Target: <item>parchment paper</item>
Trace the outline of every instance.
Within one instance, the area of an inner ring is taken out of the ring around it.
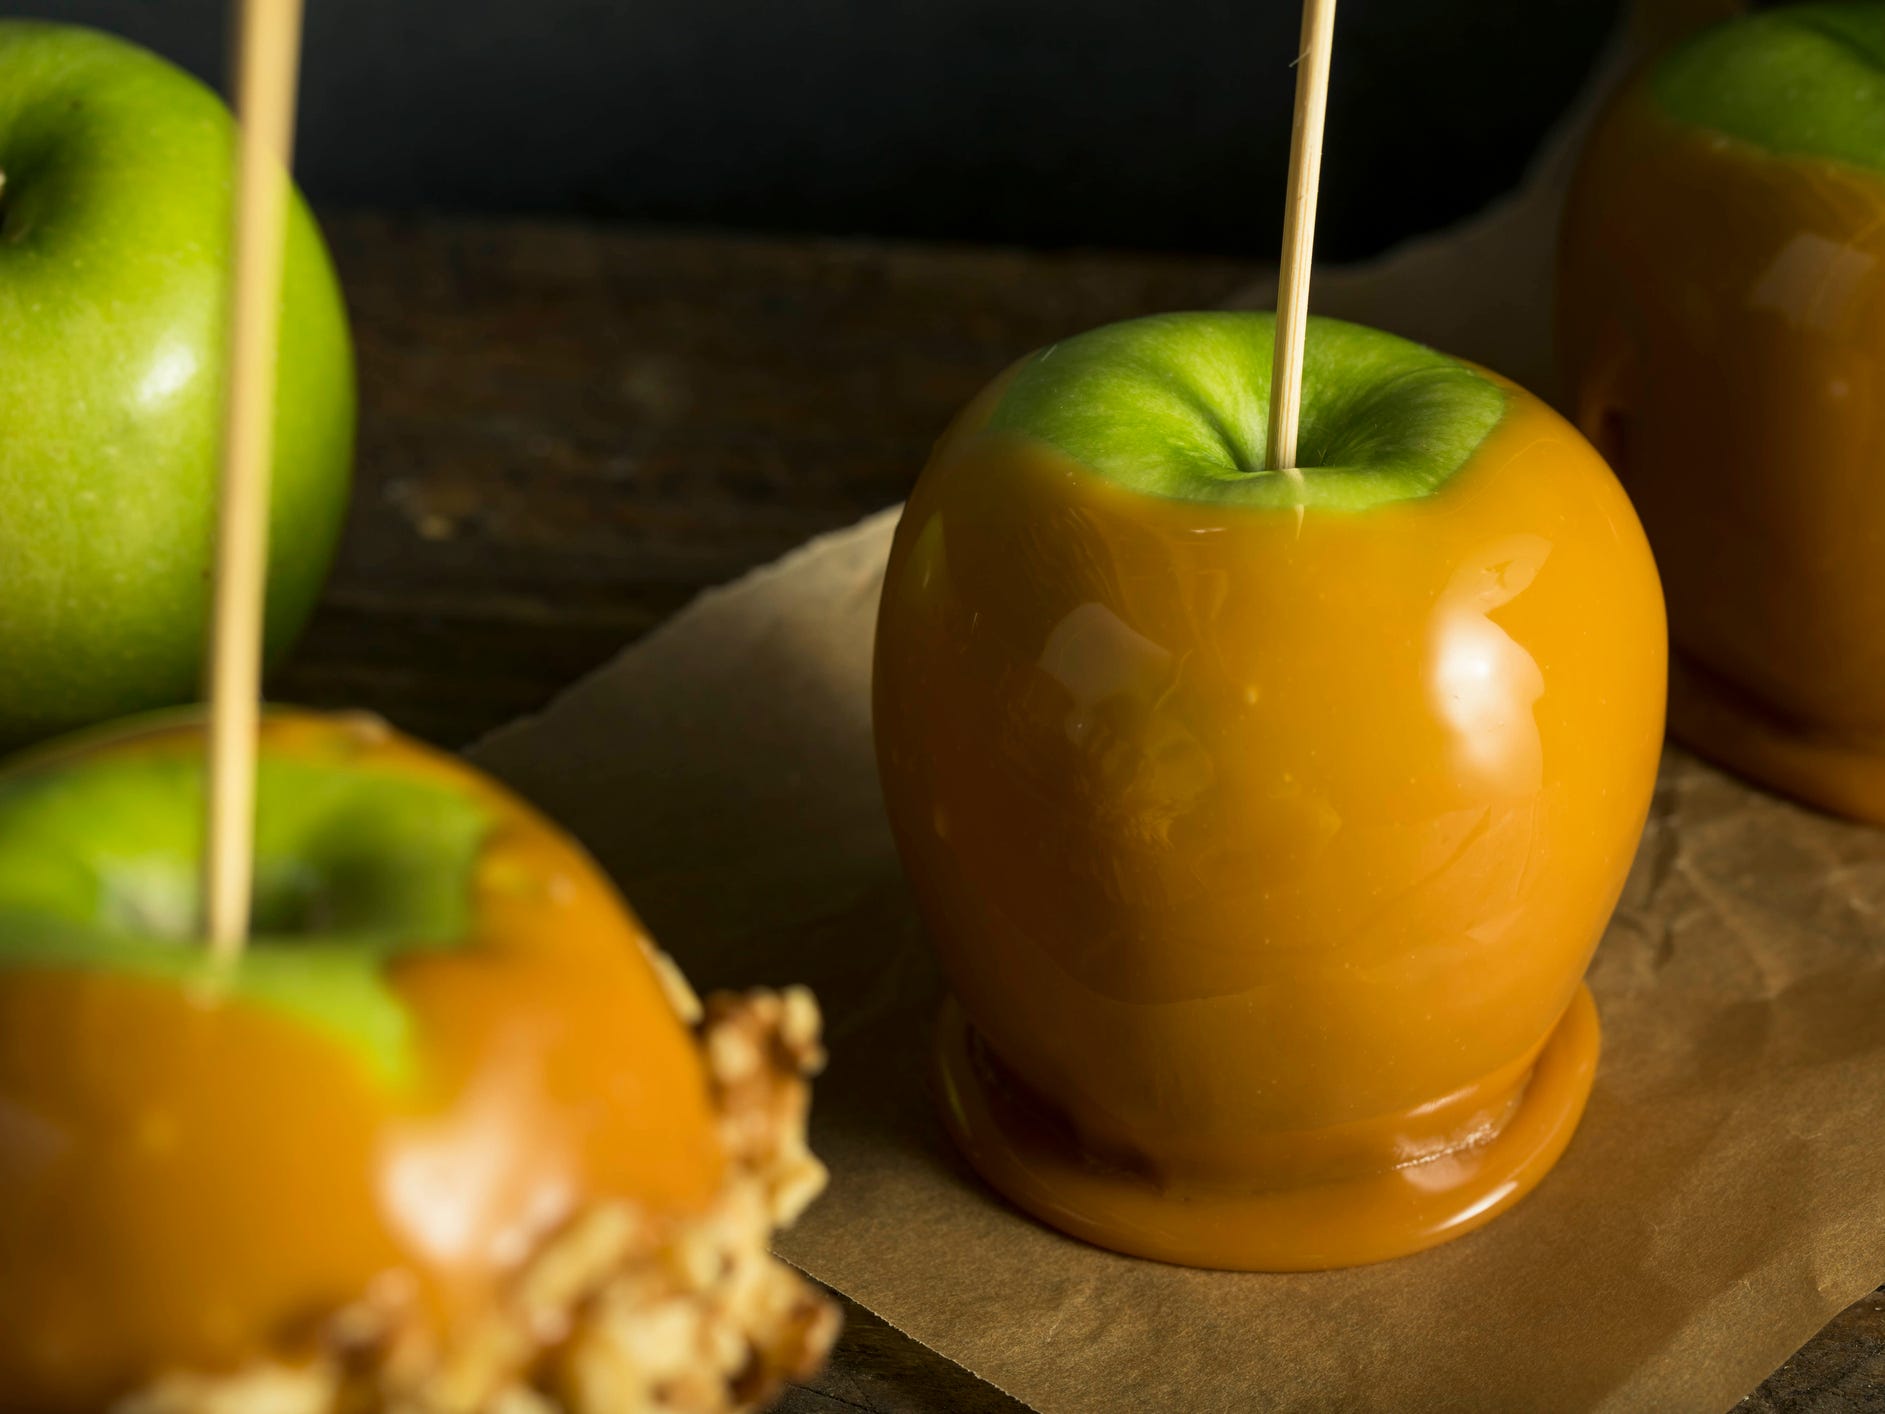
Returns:
[[[927,1048],[940,989],[882,819],[869,740],[869,654],[878,588],[894,515],[888,511],[705,598],[552,706],[485,743],[480,756],[575,830],[610,868],[663,943],[702,987],[808,981],[825,1002],[833,1061],[817,1092],[813,1144],[833,1168],[832,1190],[782,1242],[782,1254],[951,1359],[1043,1410],[1083,1414],[1269,1409],[1718,1411],[1730,1405],[1885,1273],[1885,835],[1838,823],[1763,796],[1671,748],[1635,870],[1591,973],[1607,1043],[1587,1118],[1563,1162],[1530,1199],[1483,1231],[1415,1259],[1307,1277],[1200,1273],[1124,1258],[1061,1237],[1010,1210],[977,1182],[946,1144],[927,1100]],[[1570,153],[1590,100],[1569,121],[1524,190],[1467,228],[1319,282],[1315,307],[1393,327],[1540,383],[1546,378],[1549,245]]]
[[[869,741],[867,681],[875,602],[893,516],[887,512],[706,597],[533,720],[501,732],[477,754],[575,829],[615,874],[660,939],[701,986],[809,981],[827,1007],[833,1061],[816,1094],[813,1143],[834,1170],[831,1190],[783,1241],[782,1254],[937,1350],[1042,1410],[1086,1413],[1252,1409],[1718,1410],[1727,1407],[1885,1272],[1885,834],[1828,820],[1757,793],[1671,748],[1637,865],[1592,973],[1607,1044],[1589,1114],[1562,1164],[1531,1198],[1481,1232],[1424,1255],[1371,1268],[1307,1276],[1204,1274],[1111,1255],[1058,1236],[1003,1206],[954,1157],[930,1112],[924,1064],[939,989],[881,817]]]

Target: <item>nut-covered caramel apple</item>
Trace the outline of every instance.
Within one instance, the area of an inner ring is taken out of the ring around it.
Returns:
[[[1541,402],[1500,378],[1378,331],[1321,319],[1308,328],[1298,479],[1262,469],[1274,323],[1268,314],[1168,315],[1105,328],[1036,352],[987,389],[943,438],[903,514],[888,567],[876,650],[875,727],[884,790],[900,853],[954,992],[938,1047],[946,1121],[970,1160],[1009,1199],[1065,1231],[1130,1253],[1216,1268],[1301,1269],[1366,1262],[1420,1249],[1482,1224],[1535,1186],[1571,1138],[1593,1077],[1599,1032],[1582,976],[1618,896],[1645,817],[1660,753],[1666,661],[1657,575],[1629,502],[1587,441]]]
[[[834,1329],[830,1308],[767,1254],[768,1236],[816,1194],[824,1175],[804,1147],[805,1078],[819,1060],[817,1011],[805,992],[710,998],[704,1015],[599,871],[568,837],[488,779],[365,718],[282,713],[264,720],[259,755],[255,936],[232,970],[212,965],[197,935],[203,738],[194,721],[161,720],[54,745],[0,775],[0,1407],[29,1414],[93,1411],[566,1411],[721,1410],[747,1406],[819,1358]]]

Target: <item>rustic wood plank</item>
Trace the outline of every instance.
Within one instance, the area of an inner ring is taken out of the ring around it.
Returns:
[[[1836,1411],[1885,1411],[1885,1287],[1850,1306],[1737,1407],[1746,1414],[1832,1414]]]
[[[904,495],[946,418],[1003,365],[1033,347],[1113,318],[1217,302],[1254,272],[1237,262],[1137,255],[1014,251],[743,238],[556,225],[346,216],[327,225],[356,323],[363,401],[356,495],[340,559],[316,623],[272,686],[277,697],[373,709],[426,739],[455,747],[542,703],[705,589]],[[1021,1406],[847,1302],[848,1328],[829,1370],[781,1404],[787,1414],[1014,1414]],[[1885,1409],[1885,1291],[1853,1305],[1743,1404],[1759,1414]]]
[[[845,1330],[827,1368],[809,1385],[789,1390],[776,1407],[775,1414],[986,1414],[1023,1414],[1027,1407],[955,1365],[933,1354],[862,1308],[840,1297],[845,1309]]]

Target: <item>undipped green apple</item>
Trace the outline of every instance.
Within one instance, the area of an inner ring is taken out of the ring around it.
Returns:
[[[0,22],[0,745],[139,709],[183,701],[198,691],[212,545],[224,366],[233,125],[218,97],[184,72],[133,45],[88,29],[22,21]],[[309,615],[331,557],[346,503],[355,421],[354,374],[345,314],[328,254],[299,196],[292,202],[283,281],[267,611],[268,649],[277,658]]]

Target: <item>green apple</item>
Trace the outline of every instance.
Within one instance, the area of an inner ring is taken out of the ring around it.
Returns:
[[[383,975],[386,965],[409,952],[462,946],[471,934],[472,870],[494,820],[489,804],[447,782],[340,757],[331,748],[269,747],[258,757],[253,938],[235,969],[223,977],[203,942],[199,909],[204,775],[200,737],[161,716],[64,740],[23,759],[0,777],[0,969],[26,967],[99,970],[226,992],[304,1022],[346,1045],[380,1077],[397,1081],[409,1071],[408,1014]]]
[[[217,96],[181,70],[130,44],[87,29],[22,21],[0,21],[0,415],[0,743],[15,743],[131,711],[188,700],[198,692],[212,546],[224,370],[233,123]],[[271,661],[286,648],[312,609],[339,533],[349,481],[355,414],[353,359],[337,281],[313,220],[297,195],[291,205],[283,282],[266,628]]]
[[[1796,4],[1714,26],[1671,53],[1652,71],[1651,86],[1661,107],[1678,120],[1741,139],[1777,155],[1830,159],[1885,171],[1885,4]]]
[[[1045,442],[1108,480],[1140,492],[1169,498],[1263,507],[1298,505],[1357,511],[1429,494],[1461,468],[1503,415],[1507,396],[1499,386],[1458,360],[1384,332],[1331,319],[1311,318],[1306,336],[1298,450],[1302,481],[1264,472],[1275,324],[1272,313],[1163,314],[1107,326],[1046,347],[1023,362],[990,417],[989,429],[1024,433]]]

